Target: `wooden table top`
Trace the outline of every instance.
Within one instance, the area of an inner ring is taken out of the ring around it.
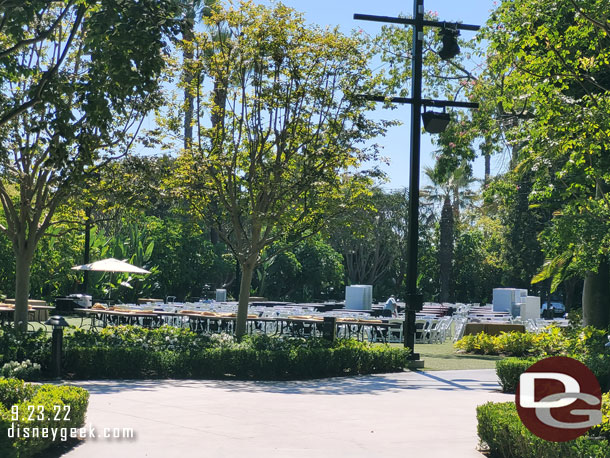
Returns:
[[[159,311],[141,311],[137,310],[129,311],[123,311],[85,308],[78,308],[73,311],[88,314],[101,314],[121,316],[136,316],[144,317],[167,316],[186,316],[192,318],[233,321],[238,318],[233,314],[221,314],[211,315],[210,312],[205,313],[200,311],[183,311],[179,312]],[[253,314],[249,314],[246,320],[251,321],[273,322],[277,321],[294,322],[299,322],[305,324],[319,324],[323,323],[323,317],[306,317],[302,316],[282,317],[261,317]],[[336,322],[340,324],[361,325],[372,325],[384,327],[390,327],[396,323],[390,323],[386,320],[366,319],[352,319],[339,317]]]

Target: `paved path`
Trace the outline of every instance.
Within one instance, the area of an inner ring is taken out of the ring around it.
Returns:
[[[77,383],[91,392],[87,423],[95,427],[98,436],[107,428],[134,428],[134,439],[88,439],[64,455],[69,458],[148,457],[170,458],[209,457],[323,457],[367,457],[483,458],[477,451],[475,407],[487,401],[508,401],[515,397],[500,393],[494,370],[414,372],[292,382],[193,381],[173,380],[151,381],[90,381]]]

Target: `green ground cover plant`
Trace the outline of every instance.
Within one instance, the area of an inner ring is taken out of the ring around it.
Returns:
[[[513,356],[547,356],[563,354],[575,351],[578,347],[583,348],[603,343],[606,334],[604,331],[589,327],[585,328],[577,328],[563,329],[556,326],[549,326],[539,333],[519,332],[503,332],[497,336],[481,333],[474,335],[468,335],[463,337],[455,343],[455,348],[468,353]]]
[[[608,377],[610,373],[610,352],[606,351],[605,344],[607,340],[608,331],[589,327],[576,327],[562,328],[551,326],[539,333],[503,333],[497,336],[493,336],[482,333],[475,335],[465,336],[455,343],[455,348],[467,353],[512,356],[496,363],[496,370],[504,391],[511,392],[516,388],[520,374],[536,361],[542,358],[554,356],[567,356],[579,360],[592,370],[598,379],[602,388],[609,389],[608,382]],[[518,357],[525,358],[519,361]]]
[[[0,379],[0,455],[4,458],[25,458],[39,453],[60,442],[62,438],[62,434],[58,432],[54,442],[50,432],[48,438],[34,437],[33,427],[40,431],[44,428],[67,428],[66,437],[71,428],[80,428],[84,425],[89,395],[85,389],[79,387],[29,384],[17,379]],[[24,430],[29,428],[29,437],[25,437]],[[8,434],[12,427],[13,434]],[[70,406],[68,410],[63,406]],[[14,433],[21,430],[21,434]]]
[[[546,441],[532,434],[523,424],[519,418],[514,403],[487,403],[477,407],[478,434],[484,448],[489,448],[490,456],[498,458],[597,458],[608,458],[610,454],[610,431],[608,427],[609,417],[608,404],[610,400],[607,393],[604,395],[603,408],[604,421],[601,426],[591,429],[587,435],[572,441],[560,443]]]

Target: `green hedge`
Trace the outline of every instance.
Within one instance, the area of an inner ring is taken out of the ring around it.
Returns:
[[[480,333],[476,335],[468,335],[457,341],[454,345],[456,349],[470,353],[511,356],[548,356],[578,354],[585,355],[600,355],[604,353],[608,334],[610,330],[602,330],[591,327],[569,328],[560,328],[552,324],[539,333],[503,332],[496,336]]]
[[[563,354],[576,351],[576,347],[581,350],[593,348],[598,349],[600,343],[604,342],[606,331],[590,328],[572,328],[566,329],[551,325],[539,333],[519,332],[503,332],[496,336],[487,334],[482,332],[476,335],[468,335],[457,341],[454,345],[456,349],[469,353],[514,356],[547,356]]]
[[[506,358],[502,360],[496,361],[496,372],[503,391],[511,393],[515,391],[519,382],[520,375],[528,369],[532,364],[544,358],[536,357],[531,357],[527,358]],[[610,359],[604,355],[569,355],[569,356],[582,362],[592,371],[598,380],[603,391],[609,390],[608,376]]]
[[[70,428],[79,428],[84,425],[89,393],[85,390],[79,387],[27,384],[21,380],[13,379],[0,379],[0,456],[4,458],[25,458],[40,452],[57,443],[70,434]],[[52,437],[45,438],[39,437],[24,437],[24,428],[30,428],[30,436],[34,433],[31,428],[37,428],[39,432],[44,428],[56,428],[57,436],[55,442]],[[66,419],[63,415],[68,413],[63,410],[63,406],[71,406]],[[13,438],[9,437],[9,430],[13,431]],[[12,421],[17,413],[18,421]],[[36,418],[42,412],[42,418]],[[21,435],[15,432],[21,430]]]
[[[367,343],[352,341],[338,341],[334,344],[300,339],[286,344],[281,348],[256,348],[249,344],[221,347],[212,347],[190,351],[177,351],[173,350],[151,351],[140,348],[102,347],[98,348],[72,347],[65,349],[64,374],[75,379],[119,378],[191,378],[200,379],[232,377],[242,379],[266,379],[271,380],[317,378],[335,376],[402,371],[408,364],[408,350],[386,346],[374,346]]]
[[[496,373],[499,379],[500,384],[504,392],[514,393],[515,392],[519,382],[520,375],[528,369],[533,364],[540,360],[540,358],[507,358],[503,360],[496,361]]]
[[[477,407],[478,433],[481,442],[488,447],[492,457],[506,458],[610,458],[610,442],[606,439],[596,439],[584,436],[572,441],[561,443],[551,442],[541,439],[529,432],[518,416],[514,403],[488,403]]]
[[[297,379],[400,371],[407,367],[409,353],[407,349],[343,339],[332,342],[322,339],[308,339],[261,335],[247,336],[239,342],[228,334],[201,335],[188,330],[167,326],[154,329],[132,326],[113,326],[94,332],[71,328],[66,330],[64,339],[63,374],[69,378],[78,379],[123,378],[220,378],[231,377],[243,379]],[[9,327],[0,333],[0,351],[12,358],[29,356],[33,362],[41,364],[43,371],[47,370],[50,361],[49,338],[40,333],[18,336]],[[27,353],[17,349],[18,345],[26,345]]]

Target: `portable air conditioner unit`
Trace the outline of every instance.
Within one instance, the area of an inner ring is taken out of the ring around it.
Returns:
[[[346,287],[345,302],[345,308],[353,310],[371,310],[372,306],[372,285],[352,285]]]
[[[527,290],[515,288],[493,288],[493,311],[500,312],[517,313],[515,308],[526,302],[527,294]]]
[[[525,303],[521,305],[520,315],[522,320],[527,320],[531,319],[534,320],[540,318],[540,297],[536,296],[527,296]]]
[[[226,302],[227,298],[227,290],[225,289],[216,289],[216,302]]]

